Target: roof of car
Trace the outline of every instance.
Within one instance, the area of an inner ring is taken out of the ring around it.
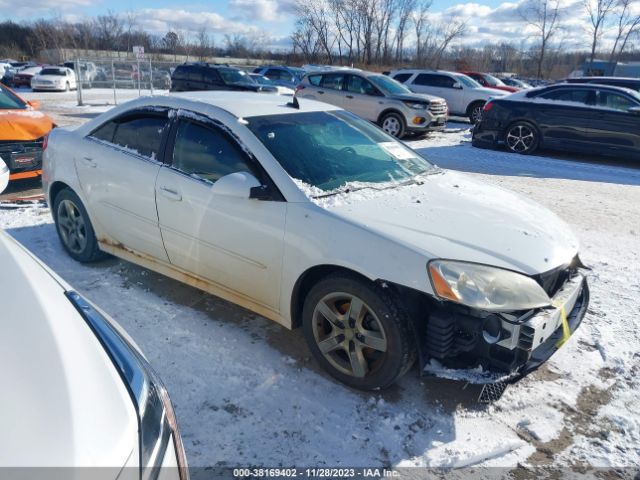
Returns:
[[[238,92],[220,91],[195,91],[193,92],[185,92],[173,93],[167,97],[178,97],[215,106],[224,110],[239,118],[267,115],[304,112],[339,110],[339,108],[328,104],[306,99],[298,99],[299,110],[291,106],[292,98],[271,93]]]

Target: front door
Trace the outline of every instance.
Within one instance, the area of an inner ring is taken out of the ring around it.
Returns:
[[[588,138],[595,148],[606,148],[609,153],[620,153],[626,156],[633,155],[640,159],[640,113],[628,110],[634,107],[639,108],[640,104],[624,94],[607,90],[599,90],[597,95],[596,105],[590,117]]]
[[[215,193],[211,188],[222,176],[237,172],[250,172],[263,182],[265,176],[260,167],[226,131],[224,126],[192,113],[187,118],[179,114],[172,141],[171,165],[161,167],[156,186],[157,208],[164,244],[171,263],[180,268],[204,278],[227,290],[278,311],[283,251],[286,205],[284,201],[267,201],[233,197]]]

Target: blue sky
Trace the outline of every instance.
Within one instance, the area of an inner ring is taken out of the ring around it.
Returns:
[[[0,0],[0,19],[27,20],[56,17],[73,21],[106,13],[109,9],[123,15],[132,11],[138,25],[148,31],[163,35],[170,30],[179,30],[187,36],[195,34],[202,27],[206,28],[217,44],[221,43],[225,35],[260,35],[263,42],[270,46],[288,47],[290,35],[294,25],[293,6],[296,0],[213,0],[206,2],[197,0],[181,3],[174,0],[54,0],[21,0],[16,4],[15,0]],[[527,0],[472,0],[466,1],[434,0],[431,10],[433,23],[445,24],[453,19],[467,21],[467,33],[463,41],[468,45],[478,46],[488,42],[508,41],[518,46],[523,46],[532,40],[533,30],[523,22],[518,12]],[[566,48],[588,48],[587,27],[582,0],[559,0],[565,9],[562,22],[566,28],[558,39]],[[640,0],[635,5],[640,11]],[[51,8],[53,2],[56,8]]]

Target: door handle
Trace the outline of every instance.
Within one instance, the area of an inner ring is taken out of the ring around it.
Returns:
[[[97,166],[96,162],[93,159],[89,157],[83,157],[83,163],[92,168],[96,168]]]
[[[177,190],[164,186],[160,188],[161,194],[168,199],[174,201],[180,201],[182,200],[182,196]]]
[[[346,95],[346,98],[349,99],[353,99],[353,96],[351,95]]]
[[[319,90],[318,93],[319,94],[324,94],[324,91]]]

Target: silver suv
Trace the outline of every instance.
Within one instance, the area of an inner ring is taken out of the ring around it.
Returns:
[[[436,95],[445,99],[452,115],[468,117],[473,124],[480,120],[484,104],[490,99],[507,95],[507,92],[484,87],[470,77],[461,73],[437,70],[409,69],[402,69],[390,72],[389,76],[407,86],[412,92]]]
[[[296,95],[300,98],[314,99],[340,107],[377,124],[386,132],[398,138],[403,138],[407,133],[423,134],[429,131],[443,129],[448,117],[448,108],[445,100],[434,96],[413,93],[403,85],[384,75],[365,71],[346,69],[308,73],[296,89]]]

